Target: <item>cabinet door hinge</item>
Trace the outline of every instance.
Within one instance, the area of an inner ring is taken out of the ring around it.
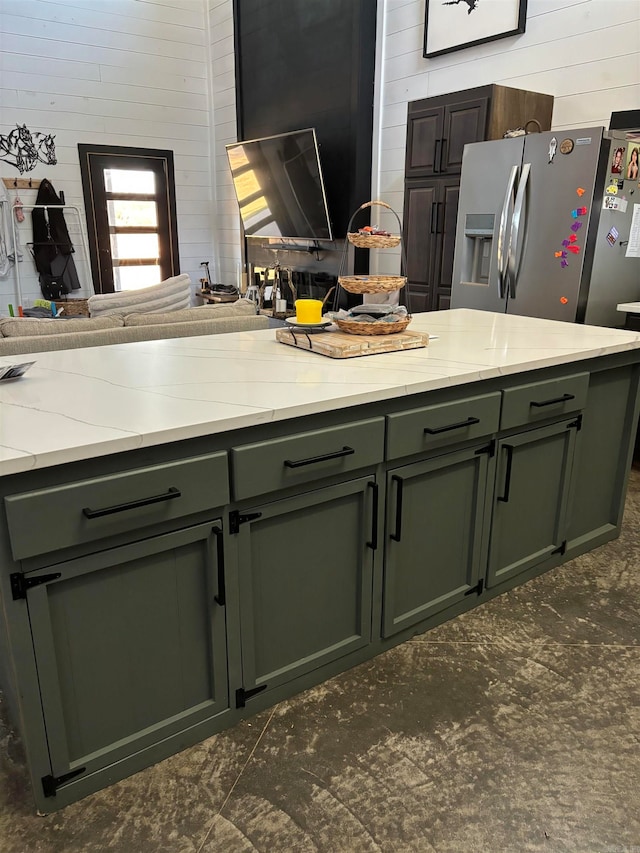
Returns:
[[[559,547],[552,551],[551,553],[553,554],[557,554],[564,555],[566,551],[567,545],[567,540],[564,540]]]
[[[57,792],[57,788],[84,772],[87,768],[81,767],[61,776],[55,777],[52,775],[47,775],[41,778],[43,791],[45,797],[55,797]]]
[[[242,514],[237,510],[231,512],[229,516],[229,529],[231,534],[238,534],[240,525],[259,518],[262,516],[262,512],[248,513]]]
[[[10,581],[13,600],[26,599],[27,590],[31,588],[60,578],[62,573],[54,573],[45,575],[41,575],[33,577],[29,577],[20,572],[10,574]]]
[[[267,685],[265,684],[252,689],[246,690],[243,688],[236,689],[236,708],[245,708],[247,700],[267,689]]]
[[[567,424],[567,428],[576,428],[576,431],[580,431],[582,426],[583,415],[581,413],[575,420]]]
[[[468,590],[464,594],[467,596],[475,593],[479,596],[481,595],[484,589],[484,580],[485,579],[481,578],[476,586]]]
[[[494,439],[489,442],[489,444],[475,451],[475,455],[488,454],[490,459],[495,456],[496,439]]]

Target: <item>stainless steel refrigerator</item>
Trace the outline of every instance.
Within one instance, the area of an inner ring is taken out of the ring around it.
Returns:
[[[626,139],[624,132],[607,132],[601,126],[567,131],[562,130],[466,145],[463,156],[454,263],[451,308],[463,307],[606,326],[622,326],[626,315],[616,310],[617,303],[640,300],[640,259],[633,256],[632,219],[635,207],[640,205],[640,187],[634,162],[640,142]],[[640,216],[640,206],[636,213],[636,225]]]

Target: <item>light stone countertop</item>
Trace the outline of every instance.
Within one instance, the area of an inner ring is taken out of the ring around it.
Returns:
[[[617,310],[621,312],[640,314],[640,302],[630,302],[628,303],[621,303],[616,306]]]
[[[640,333],[464,309],[416,314],[409,328],[439,336],[427,348],[339,360],[332,359],[278,343],[273,329],[249,332],[132,343],[0,358],[0,365],[36,360],[25,377],[0,383],[0,476],[199,436],[458,385],[640,348]]]

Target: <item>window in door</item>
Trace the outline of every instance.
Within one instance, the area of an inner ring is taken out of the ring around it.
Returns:
[[[138,289],[152,285],[179,273],[173,157],[172,151],[78,144],[86,212],[93,279],[96,292],[101,293]]]

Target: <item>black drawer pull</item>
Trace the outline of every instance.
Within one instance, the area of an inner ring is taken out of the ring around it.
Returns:
[[[509,501],[511,481],[512,474],[513,452],[514,448],[512,445],[504,444],[503,448],[507,453],[507,463],[506,467],[504,491],[502,496],[498,496],[497,500],[505,503]]]
[[[224,557],[224,549],[223,532],[221,528],[217,526],[213,526],[212,531],[216,538],[217,552],[218,591],[213,600],[220,606],[226,606],[226,600],[225,576]]]
[[[469,426],[480,423],[480,419],[474,417],[470,417],[463,421],[437,428],[424,428],[424,433],[433,435]]]
[[[86,518],[91,519],[134,509],[177,498],[181,496],[180,490],[174,487],[170,487],[166,493],[149,497],[96,510],[86,507],[81,511]]]
[[[569,394],[568,393],[559,397],[544,401],[540,402],[536,401],[530,401],[530,407],[543,407],[560,403],[563,403],[575,399],[575,395]]]
[[[396,503],[395,532],[389,536],[393,541],[401,542],[402,526],[403,498],[403,478],[393,474],[391,479],[396,483]]]
[[[356,450],[345,445],[342,450],[333,452],[318,456],[296,461],[288,460],[284,460],[284,466],[290,468],[296,468],[329,460],[338,458],[354,454]]]
[[[372,510],[372,531],[371,540],[365,543],[367,547],[373,550],[377,550],[378,544],[378,519],[379,497],[379,488],[377,483],[373,482],[370,482],[366,485],[373,491]]]

